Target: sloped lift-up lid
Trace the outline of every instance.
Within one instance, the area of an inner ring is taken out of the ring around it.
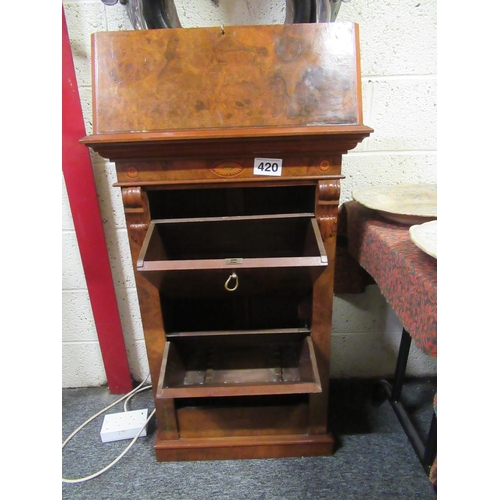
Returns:
[[[332,139],[340,140],[341,146],[333,149],[348,151],[373,131],[362,124],[361,89],[357,24],[347,22],[330,23],[232,27],[149,30],[97,33],[93,35],[92,52],[93,74],[93,133],[81,141],[107,157],[126,157],[135,144],[147,145],[142,155],[148,155],[147,149],[186,141],[197,142],[211,140],[230,142],[243,138],[275,141],[278,137],[292,145],[297,135],[309,139],[309,151],[314,150],[318,138],[327,139],[323,147],[332,150]]]

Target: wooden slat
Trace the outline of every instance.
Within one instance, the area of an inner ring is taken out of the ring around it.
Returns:
[[[179,338],[197,337],[228,336],[238,336],[261,335],[274,335],[301,334],[305,335],[310,334],[310,329],[304,328],[291,328],[289,329],[270,329],[248,330],[239,330],[217,331],[207,331],[185,332],[177,332],[167,333],[167,338]]]

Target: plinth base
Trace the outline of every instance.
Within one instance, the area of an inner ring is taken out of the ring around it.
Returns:
[[[214,438],[167,440],[156,437],[154,447],[158,462],[177,461],[253,459],[313,456],[325,456],[332,455],[333,451],[334,439],[329,433],[325,435],[297,435],[236,437],[232,438]]]

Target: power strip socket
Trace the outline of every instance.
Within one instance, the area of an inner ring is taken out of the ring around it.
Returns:
[[[141,410],[137,410],[111,414],[105,415],[100,434],[101,440],[103,443],[127,439],[131,439],[137,436],[142,427],[146,424],[148,409],[143,409]],[[145,428],[140,432],[140,437],[143,437],[147,435],[147,429]]]

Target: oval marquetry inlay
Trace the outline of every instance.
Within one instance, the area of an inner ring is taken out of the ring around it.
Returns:
[[[212,172],[217,175],[223,177],[233,177],[239,175],[243,171],[245,167],[239,163],[229,161],[231,162],[221,162],[214,165],[211,169]]]
[[[325,172],[329,171],[332,167],[330,160],[326,159],[323,159],[320,163],[318,167],[320,171]]]
[[[128,177],[132,178],[136,178],[139,174],[139,170],[135,166],[131,166],[127,168],[126,173]]]

